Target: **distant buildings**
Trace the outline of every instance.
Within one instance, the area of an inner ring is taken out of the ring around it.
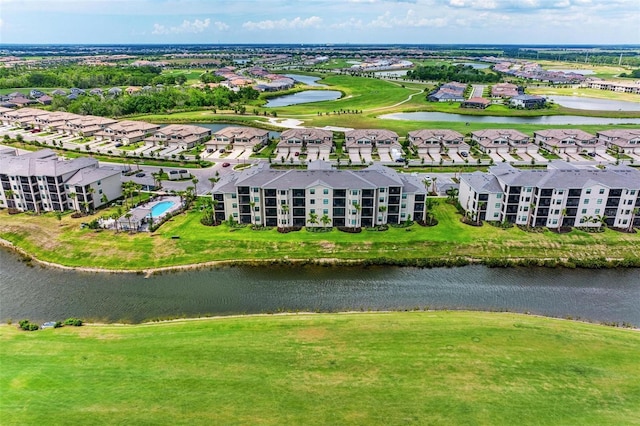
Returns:
[[[466,84],[455,82],[450,82],[442,85],[435,91],[429,94],[427,98],[430,102],[463,102],[465,99],[464,93],[468,85]]]
[[[221,149],[228,148],[234,148],[253,149],[257,146],[260,147],[268,144],[268,131],[261,129],[245,127],[227,127],[213,133],[211,140],[205,144],[208,151],[212,152]]]
[[[524,94],[522,95],[518,95],[510,98],[509,103],[512,107],[520,108],[529,109],[539,108],[544,106],[546,102],[545,98],[541,96]]]

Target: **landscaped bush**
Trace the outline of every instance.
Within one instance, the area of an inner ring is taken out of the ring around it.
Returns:
[[[381,225],[380,225],[373,227],[368,227],[364,229],[367,231],[387,231],[389,228],[389,226],[385,224]]]
[[[265,226],[261,225],[253,224],[250,228],[255,231],[267,231],[272,229],[272,227]]]
[[[505,220],[506,221],[501,222],[497,221],[486,221],[486,223],[492,226],[503,229],[508,229],[513,227],[515,225],[514,224]]]
[[[336,228],[340,231],[348,233],[359,233],[363,230],[359,227],[348,227],[340,226]]]
[[[291,227],[278,227],[277,230],[280,234],[281,233],[285,234],[291,232],[296,232],[301,230],[303,228],[300,226],[293,226]]]
[[[65,325],[72,326],[81,326],[83,325],[83,321],[81,319],[73,318],[69,318],[65,320],[63,324]]]
[[[22,320],[18,322],[20,329],[27,331],[34,331],[39,330],[40,326],[36,323],[32,323],[28,320]]]
[[[331,227],[306,227],[306,231],[308,232],[317,233],[322,233],[331,232],[333,228]]]

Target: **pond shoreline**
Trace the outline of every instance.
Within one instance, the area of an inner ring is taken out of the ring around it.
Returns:
[[[564,257],[560,258],[506,258],[502,259],[488,258],[478,258],[466,256],[452,256],[448,258],[397,259],[384,257],[380,258],[359,259],[317,258],[316,259],[302,258],[225,260],[216,260],[198,263],[136,269],[114,269],[86,266],[70,266],[39,259],[26,250],[5,239],[0,238],[0,246],[18,254],[23,262],[34,262],[42,266],[57,269],[90,273],[119,274],[135,274],[147,277],[157,274],[235,267],[284,266],[317,266],[340,267],[359,266],[363,267],[372,266],[384,266],[430,268],[442,268],[461,267],[471,265],[482,265],[491,268],[532,267],[579,269],[593,269],[640,268],[640,258],[615,258],[595,256],[576,259]]]

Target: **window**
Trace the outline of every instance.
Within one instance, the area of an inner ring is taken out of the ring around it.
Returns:
[[[323,209],[323,213],[324,215],[328,215],[329,211],[328,209]]]
[[[358,190],[353,190],[352,189],[351,194],[355,196],[356,195],[358,195]]]
[[[554,219],[550,222],[555,225],[558,224],[558,219]]]
[[[597,199],[596,205],[597,204],[599,205],[602,204],[603,200],[601,199]]]
[[[587,209],[582,209],[581,213],[584,214],[588,213],[587,212]]]
[[[254,206],[254,210],[255,212],[259,212],[260,211],[260,207],[258,206]]]
[[[493,216],[494,218],[498,218],[499,217],[499,213],[498,212],[494,212]]]
[[[260,216],[256,216],[255,219],[256,222],[259,222],[260,220]]]
[[[596,215],[600,214],[600,209],[596,209],[595,212]]]
[[[496,209],[500,208],[501,204],[502,203],[495,203],[495,207]]]
[[[309,190],[310,194],[315,194],[315,189],[313,188]]]
[[[232,203],[232,208],[237,208],[237,203]]]
[[[532,192],[532,188],[530,187],[528,187],[526,191],[526,192],[530,192],[528,193]]]
[[[407,194],[402,194],[402,199],[407,199]]]
[[[101,194],[103,193],[103,190],[101,189],[99,189],[98,193]]]
[[[252,192],[256,193],[259,192],[259,188],[255,187],[256,188],[252,188]]]
[[[256,203],[260,201],[260,198],[258,197],[254,197],[254,202],[256,202]]]
[[[602,187],[599,191],[599,194],[603,194],[605,193],[605,189],[603,188]]]
[[[357,200],[352,200],[352,205],[356,205],[357,204]]]
[[[497,193],[499,194],[496,194],[496,198],[501,199],[502,198],[502,194],[501,193]]]
[[[310,209],[310,213],[311,213],[315,214],[315,209]]]
[[[586,194],[591,194],[591,189],[589,188],[585,190]]]
[[[406,206],[406,203],[402,203],[401,206],[401,208],[404,208],[402,209],[406,208],[407,204]]]
[[[585,199],[584,202],[585,206],[587,204],[589,204],[589,199]]]
[[[324,205],[328,205],[329,204],[329,200],[327,199],[323,199],[323,203]]]
[[[287,195],[287,190],[280,190],[280,195]]]
[[[379,197],[379,202],[384,202],[385,198],[384,200],[384,197]]]
[[[325,195],[329,194],[329,190],[328,189],[324,189],[323,192],[324,196]]]
[[[286,200],[280,200],[280,204],[282,205],[286,205]]]
[[[232,199],[236,199],[237,198],[237,194],[235,193],[233,193],[231,197]]]
[[[380,188],[379,191],[381,193],[385,193],[385,188]]]
[[[310,199],[310,204],[313,205],[315,204],[315,199]]]
[[[630,195],[635,195],[636,191],[637,190],[631,190],[630,193]]]
[[[99,181],[101,180],[97,181],[97,185],[101,185],[101,181]]]

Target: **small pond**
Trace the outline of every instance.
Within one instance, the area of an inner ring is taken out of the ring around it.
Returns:
[[[587,125],[626,124],[640,124],[640,118],[612,118],[562,115],[550,116],[524,117],[486,116],[454,114],[435,112],[411,112],[409,113],[400,113],[386,114],[379,117],[383,119],[421,121],[463,122],[486,123],[530,124],[551,125],[579,125],[583,124]]]
[[[341,91],[325,90],[310,90],[277,97],[271,99],[264,105],[267,107],[280,107],[300,104],[334,100],[339,99],[342,95]]]
[[[305,84],[309,86],[326,86],[325,84],[317,83],[317,81],[321,79],[320,77],[303,75],[295,74],[285,74],[285,76],[294,80],[301,83]]]
[[[569,108],[585,110],[616,111],[640,111],[640,102],[623,101],[604,99],[589,98],[574,96],[546,95],[546,98],[562,106]]]
[[[486,69],[490,67],[490,65],[489,64],[475,63],[469,62],[466,62],[462,63],[453,63],[453,65],[460,65],[469,66],[475,69]]]

